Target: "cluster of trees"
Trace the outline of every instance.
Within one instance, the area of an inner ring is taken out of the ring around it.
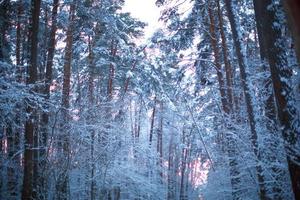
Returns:
[[[162,9],[161,19],[165,26],[155,32],[147,44],[137,44],[138,39],[142,36],[146,24],[121,11],[125,0],[54,0],[50,1],[32,0],[1,0],[0,6],[0,199],[56,199],[60,200],[75,199],[107,200],[130,199],[235,199],[300,199],[300,82],[299,75],[300,49],[299,20],[300,6],[297,0],[239,0],[157,0],[156,5]]]
[[[297,51],[299,32],[296,20],[299,4],[295,1],[275,1],[269,0],[239,1],[226,0],[206,1],[197,0],[192,6],[192,10],[188,16],[184,17],[186,11],[180,8],[180,3],[165,10],[162,18],[168,25],[169,30],[174,32],[169,44],[178,50],[187,50],[195,41],[199,41],[197,46],[196,61],[194,67],[196,74],[195,92],[201,95],[205,92],[205,102],[217,96],[209,96],[208,91],[215,91],[212,87],[216,84],[220,99],[213,106],[196,113],[198,122],[205,120],[205,128],[209,122],[201,117],[204,113],[214,119],[214,124],[211,130],[206,130],[206,134],[216,138],[209,143],[211,155],[215,170],[210,170],[207,186],[204,190],[204,196],[208,199],[300,199],[299,186],[299,146],[299,59],[297,62]],[[158,5],[170,4],[170,1],[157,1]]]

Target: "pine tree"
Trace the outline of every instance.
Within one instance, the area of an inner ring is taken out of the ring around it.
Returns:
[[[30,104],[30,102],[28,102],[29,105],[26,110],[29,116],[29,120],[28,118],[25,125],[25,138],[24,169],[23,185],[22,194],[22,199],[29,199],[34,198],[35,194],[36,185],[33,185],[34,180],[33,179],[37,172],[34,169],[34,165],[36,165],[37,159],[34,155],[34,151],[38,150],[33,150],[35,137],[38,137],[37,132],[35,132],[36,122],[36,112],[34,108]],[[30,45],[30,59],[28,73],[28,77],[26,83],[34,88],[32,92],[36,91],[35,84],[37,80],[37,75],[38,41],[39,20],[41,0],[33,0],[31,6],[31,26],[29,31]]]

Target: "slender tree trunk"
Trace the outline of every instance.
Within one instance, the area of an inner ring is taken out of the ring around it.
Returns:
[[[49,12],[48,6],[47,4],[43,4],[42,3],[43,7],[42,9],[44,14],[43,19],[43,28],[40,30],[44,30],[42,32],[43,36],[41,40],[40,48],[41,50],[40,55],[40,59],[39,64],[40,62],[39,69],[39,80],[44,81],[45,79],[45,73],[47,62],[48,44],[49,44],[48,40],[49,36],[49,25],[48,20],[49,22],[49,16],[48,18]],[[44,86],[40,87],[41,92],[44,92]]]
[[[89,123],[93,124],[93,119],[95,116],[93,115],[94,95],[94,62],[93,47],[92,42],[89,36],[89,53],[88,57],[89,63],[89,79],[88,88],[89,108],[89,113],[90,111],[89,118]],[[92,130],[90,130],[91,146],[91,183],[90,194],[91,200],[95,200],[95,197],[96,183],[94,179],[95,179],[95,169],[94,150],[94,144],[95,132],[92,127]]]
[[[50,88],[52,80],[52,75],[53,61],[55,49],[56,40],[55,39],[57,27],[57,13],[59,4],[59,0],[54,0],[53,3],[52,13],[51,20],[52,23],[50,33],[50,37],[48,43],[47,55],[46,66],[46,70],[44,88],[43,92],[45,96],[45,102],[49,101],[50,95]],[[40,140],[40,157],[39,164],[40,168],[39,173],[39,180],[40,190],[42,194],[39,198],[44,199],[47,195],[47,179],[45,171],[47,168],[46,154],[47,150],[48,129],[49,123],[49,113],[46,111],[42,113],[41,121]]]
[[[134,122],[131,123],[133,123],[132,125],[133,129],[133,133],[134,139],[137,139],[138,135],[138,128],[139,118],[138,120],[139,115],[137,102],[135,102],[134,106],[133,110],[134,108]],[[131,105],[131,100],[130,102],[130,107]],[[132,110],[132,108],[129,109]]]
[[[173,141],[173,137],[175,136],[171,135],[169,146],[168,164],[168,179],[167,177],[168,187],[167,200],[171,200],[175,199],[175,194],[174,181],[175,173],[173,173],[174,171],[174,146]]]
[[[217,11],[218,17],[219,27],[221,38],[222,49],[224,62],[225,68],[226,78],[226,82],[228,101],[228,106],[229,110],[233,111],[233,101],[232,82],[232,68],[229,60],[228,59],[228,54],[227,43],[225,35],[223,22],[222,11],[220,5],[220,0],[217,0]]]
[[[10,24],[10,0],[3,0],[0,5],[0,20],[1,18],[0,25],[0,61],[4,61],[9,62],[10,60],[10,53],[9,55],[10,49],[9,42],[6,36],[8,32]]]
[[[179,199],[182,200],[187,200],[187,197],[185,193],[185,182],[186,170],[187,152],[187,148],[185,147],[183,147],[181,154],[181,168],[180,173],[181,171],[180,178],[180,190]],[[186,142],[186,134],[184,130],[183,131],[183,136],[182,134],[183,139],[182,143],[183,145],[187,145]]]
[[[151,145],[152,143],[154,128],[155,115],[156,111],[156,100],[157,102],[156,97],[155,95],[154,100],[154,104],[152,113],[151,118],[150,130],[149,139],[149,144]]]
[[[132,99],[130,99],[129,106],[129,110],[130,124],[131,130],[133,141],[135,144],[136,130],[136,121],[137,123],[136,116],[136,107],[135,105],[133,109],[132,103]],[[133,117],[133,112],[134,114],[134,120]]]
[[[217,44],[217,37],[215,29],[215,21],[212,8],[210,6],[212,5],[209,5],[208,12],[210,24],[209,28],[211,36],[211,43],[214,55],[215,61],[215,65],[216,67],[218,80],[219,84],[219,88],[221,99],[223,110],[226,112],[224,113],[229,113],[229,109],[227,100],[227,96],[225,88],[225,84],[223,76],[222,69],[220,61],[220,57]]]
[[[62,154],[60,158],[60,162],[62,167],[62,170],[59,175],[58,180],[56,184],[56,189],[57,193],[56,195],[56,199],[61,200],[65,200],[69,199],[69,194],[68,190],[69,184],[69,173],[70,151],[69,147],[70,139],[70,132],[69,121],[70,119],[68,110],[70,106],[70,91],[71,67],[72,59],[73,51],[72,53],[73,44],[74,22],[75,18],[75,14],[76,0],[75,0],[70,4],[69,19],[69,26],[68,24],[65,52],[65,61],[63,69],[63,81],[62,98],[61,105],[63,109],[62,111],[63,123],[61,126],[62,129],[60,135],[58,147]]]
[[[25,1],[23,4],[23,9],[24,7],[22,22],[21,20],[22,28],[23,28],[21,32],[21,45],[22,49],[21,54],[21,59],[20,61],[22,68],[23,66],[22,71],[26,77],[27,73],[27,68],[25,67],[25,63],[28,63],[29,51],[29,49],[28,51],[30,45],[28,44],[30,43],[29,39],[28,34],[30,27],[30,16],[26,14],[29,12],[27,11],[25,5]],[[26,79],[28,78],[24,78],[25,83],[26,81]]]
[[[162,169],[163,165],[162,167],[163,157],[163,140],[162,142],[163,138],[163,102],[160,102],[160,117],[159,128],[157,134],[157,151],[159,155],[158,165],[160,169],[159,175],[161,179],[161,183],[163,180],[163,173]]]
[[[142,99],[140,99],[139,109],[138,114],[137,130],[136,135],[137,139],[139,139],[140,135],[141,128],[141,124],[142,110]]]
[[[18,4],[17,19],[16,42],[16,56],[17,74],[17,81],[20,82],[22,81],[23,73],[22,75],[23,69],[22,71],[23,66],[19,66],[21,65],[21,36],[22,38],[21,33],[22,29],[21,25],[21,21],[23,12],[23,1],[21,0],[19,0]]]
[[[24,173],[23,180],[22,199],[27,200],[33,198],[33,192],[34,194],[33,187],[34,189],[33,182],[33,178],[34,174],[33,170],[34,164],[34,153],[33,149],[34,143],[34,137],[36,133],[34,133],[35,129],[35,118],[34,113],[36,112],[32,106],[28,106],[26,111],[29,115],[29,120],[28,118],[25,124],[25,142],[24,165]],[[30,43],[30,61],[29,65],[28,72],[27,84],[31,85],[36,83],[37,79],[37,68],[38,46],[38,40],[39,22],[40,8],[41,0],[33,0],[31,6],[32,23],[29,32],[29,38],[31,38]]]
[[[244,55],[242,53],[242,46],[238,33],[235,14],[234,15],[233,9],[232,0],[225,0],[225,5],[227,10],[227,14],[229,19],[230,24],[233,37],[234,44],[239,66],[242,85],[245,98],[246,105],[249,123],[250,124],[251,136],[251,141],[254,153],[256,157],[257,161],[256,170],[259,186],[259,193],[260,199],[266,199],[266,192],[264,180],[262,167],[260,163],[261,157],[260,159],[260,155],[258,143],[257,139],[258,139],[256,128],[256,124],[251,96],[249,87],[247,79],[245,59]]]

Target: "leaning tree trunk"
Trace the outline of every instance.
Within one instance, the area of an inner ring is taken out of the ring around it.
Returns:
[[[264,180],[262,167],[260,163],[261,158],[260,155],[258,142],[258,138],[256,128],[256,124],[251,96],[249,87],[247,79],[245,59],[244,55],[242,53],[241,38],[239,38],[238,32],[237,28],[236,17],[233,11],[233,9],[232,0],[225,0],[225,4],[231,28],[234,44],[237,57],[240,71],[240,75],[244,94],[245,98],[246,106],[251,133],[251,141],[254,153],[258,161],[256,166],[258,182],[259,184],[259,193],[260,199],[266,199],[266,193]]]
[[[24,164],[24,173],[23,180],[22,199],[27,200],[33,198],[33,178],[34,174],[33,170],[34,162],[35,162],[34,157],[33,147],[34,143],[35,132],[35,118],[34,114],[36,110],[29,104],[26,110],[29,116],[25,124],[25,141]],[[31,18],[32,16],[31,26],[29,31],[30,45],[30,60],[29,64],[28,73],[27,84],[32,85],[36,83],[37,79],[37,69],[38,47],[38,38],[39,22],[40,8],[41,0],[33,0],[32,3]]]

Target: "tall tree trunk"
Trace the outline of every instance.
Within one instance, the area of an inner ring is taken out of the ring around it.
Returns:
[[[93,122],[93,118],[96,117],[93,115],[94,95],[94,64],[93,45],[90,36],[89,38],[88,43],[89,49],[88,61],[89,63],[89,76],[88,89],[89,109],[90,114],[89,115],[88,123],[91,123],[92,126]],[[95,200],[95,197],[96,183],[94,179],[95,179],[95,168],[94,151],[94,147],[95,129],[94,131],[92,127],[90,131],[91,147],[91,183],[90,194],[91,200]]]
[[[182,144],[185,146],[182,148],[181,157],[181,163],[180,174],[181,172],[180,181],[180,190],[179,199],[182,200],[187,200],[187,194],[185,192],[185,184],[186,168],[187,162],[186,164],[187,158],[187,151],[188,151],[185,145],[187,145],[186,138],[187,137],[185,131],[183,130],[182,140]]]
[[[258,39],[260,52],[260,56],[262,63],[262,70],[266,72],[270,72],[269,68],[267,67],[265,62],[267,58],[267,51],[268,51],[266,46],[264,40],[265,35],[264,35],[263,31],[265,23],[264,18],[264,12],[266,12],[265,7],[264,9],[262,5],[264,1],[264,0],[253,0],[255,12],[256,25],[258,34]],[[268,97],[265,104],[266,104],[265,111],[266,109],[266,116],[270,119],[274,121],[276,117],[276,113],[273,90],[271,93],[267,93]],[[269,77],[264,80],[264,85],[266,85],[266,91],[269,92],[269,83],[272,82],[271,77]]]
[[[209,5],[208,12],[210,25],[209,28],[211,36],[211,44],[213,51],[214,55],[214,59],[217,72],[218,81],[219,85],[219,89],[221,98],[222,106],[225,113],[229,113],[228,103],[227,100],[228,100],[225,88],[225,84],[223,76],[222,69],[220,61],[220,57],[217,44],[217,37],[215,29],[215,22],[213,10],[212,11],[211,5]]]
[[[138,115],[137,119],[138,117],[137,122],[137,127],[136,138],[139,139],[140,135],[141,128],[141,124],[142,110],[142,100],[140,96],[140,103],[139,106],[140,104],[139,108]]]
[[[163,158],[163,102],[161,101],[159,105],[160,105],[160,117],[159,128],[157,134],[157,152],[159,156],[158,163],[158,165],[160,169],[159,175],[161,179],[161,183],[163,180],[163,174],[162,170]]]
[[[217,69],[217,73],[222,106],[224,112],[229,118],[232,111],[232,93],[230,89],[228,94],[225,89],[225,83],[222,72],[219,53],[217,43],[217,36],[215,28],[215,22],[213,10],[214,5],[210,4],[208,10],[210,25],[211,43],[214,54],[215,60],[215,65]],[[240,182],[239,175],[240,177],[240,172],[239,172],[237,159],[238,155],[236,147],[236,139],[231,136],[231,134],[226,135],[227,151],[229,157],[229,161],[230,173],[231,177],[232,193],[233,199],[238,199],[239,194],[238,194]],[[225,65],[226,68],[227,92],[230,87],[232,81],[231,76],[231,72],[230,67],[228,61],[224,61],[228,64]],[[224,31],[222,25],[222,18],[219,22],[221,28],[220,28],[223,50],[223,54],[227,54]],[[227,123],[227,129],[233,129]],[[218,11],[218,13],[220,12],[220,8]],[[224,59],[227,60],[227,58]],[[219,4],[218,7],[219,8]]]
[[[35,109],[29,105],[26,110],[29,116],[25,124],[25,141],[24,164],[24,173],[23,180],[22,199],[27,200],[33,198],[33,192],[34,194],[33,187],[34,189],[33,183],[33,179],[34,173],[33,169],[35,160],[34,159],[34,153],[33,149],[34,143],[34,137],[36,136],[35,129]],[[32,3],[31,18],[32,16],[31,26],[29,32],[29,38],[31,38],[30,43],[30,61],[28,69],[28,73],[27,84],[32,85],[36,83],[37,79],[37,69],[38,47],[38,42],[39,20],[41,0],[33,0]]]
[[[261,1],[254,1],[256,4],[256,13],[261,15],[258,22],[261,26],[262,30],[258,33],[263,39],[263,44],[266,50],[265,54],[268,60],[270,68],[276,103],[277,111],[277,115],[280,122],[283,138],[285,142],[285,147],[287,154],[288,167],[292,183],[295,199],[300,199],[300,165],[298,164],[300,160],[300,156],[296,149],[299,148],[299,120],[297,117],[297,110],[294,106],[294,96],[292,88],[289,84],[293,73],[291,68],[288,67],[287,59],[285,55],[284,40],[281,33],[281,28],[273,25],[275,23],[282,25],[282,19],[278,19],[277,14],[278,13],[282,12],[281,8],[273,4],[272,0],[263,0]]]
[[[265,1],[263,0],[255,0],[253,1],[255,13],[256,24],[258,35],[258,40],[260,52],[260,56],[262,63],[262,71],[269,73],[270,71],[266,65],[267,53],[268,49],[265,44],[265,37],[269,37],[267,33],[264,33],[264,27],[268,22],[264,16],[267,11],[267,7],[264,7]],[[266,117],[270,120],[266,120],[266,127],[270,134],[276,133],[270,136],[275,144],[279,142],[276,138],[278,138],[276,135],[278,133],[277,128],[273,126],[278,123],[276,115],[276,107],[275,105],[273,89],[272,88],[270,92],[270,85],[272,82],[271,76],[262,81],[265,86],[264,92],[262,92],[263,98],[267,97],[266,101],[264,102],[265,108],[264,107]],[[276,166],[276,164],[272,168],[272,172],[275,179],[275,183],[272,186],[273,195],[272,193],[273,198],[280,199],[284,199],[282,188],[279,187],[278,184],[282,175],[282,170]],[[277,154],[274,152],[278,151],[277,147],[273,144],[269,144],[267,148],[270,152],[270,154],[268,162],[273,162],[277,163]]]
[[[23,8],[23,1],[21,0],[19,0],[18,4],[17,19],[16,42],[16,56],[17,74],[17,81],[20,82],[22,81],[23,74],[23,66],[19,66],[21,65],[21,40],[22,34],[21,36],[22,29],[21,22],[22,24],[21,18],[22,20]]]
[[[240,72],[241,81],[245,98],[246,105],[249,123],[250,124],[251,136],[251,141],[254,153],[256,157],[257,161],[256,167],[259,186],[259,193],[260,199],[266,199],[266,192],[264,180],[262,167],[260,163],[261,158],[260,155],[258,143],[257,139],[258,139],[256,128],[256,124],[251,96],[247,78],[246,69],[246,65],[244,60],[245,58],[243,54],[242,53],[242,47],[241,40],[238,35],[237,25],[236,21],[236,17],[233,11],[233,9],[232,0],[225,0],[225,4],[231,28],[234,44],[237,57],[239,66]]]
[[[174,138],[173,133],[170,137],[169,147],[168,164],[168,175],[167,179],[168,189],[167,196],[167,200],[171,200],[175,199],[175,195],[174,180],[175,176],[176,176],[174,172],[174,146],[173,142]]]
[[[61,200],[65,200],[69,199],[69,194],[68,190],[69,184],[69,173],[70,151],[69,147],[70,137],[70,130],[69,123],[70,119],[69,115],[70,99],[70,91],[71,67],[72,59],[73,51],[72,53],[73,43],[74,24],[75,16],[76,0],[73,0],[70,6],[69,15],[69,23],[66,35],[67,35],[66,41],[65,54],[65,62],[63,68],[63,80],[62,99],[61,103],[62,109],[62,116],[63,120],[62,120],[64,124],[61,124],[61,130],[58,147],[60,152],[62,153],[59,158],[60,163],[62,168],[59,174],[58,180],[56,184],[56,199]]]
[[[50,97],[50,88],[52,80],[52,75],[53,61],[55,49],[56,41],[55,39],[57,27],[57,13],[59,4],[59,0],[54,0],[53,3],[52,13],[51,20],[52,26],[51,24],[50,37],[48,43],[47,53],[46,70],[44,88],[43,92],[45,96],[45,102],[49,101]],[[39,162],[40,167],[39,180],[40,190],[43,195],[39,198],[44,199],[47,195],[47,179],[45,171],[47,169],[47,165],[46,156],[48,132],[49,120],[49,112],[45,110],[42,114],[41,123],[42,123],[41,127],[40,138],[40,164]]]
[[[40,47],[40,58],[39,62],[40,64],[38,70],[39,76],[39,80],[44,81],[47,62],[48,44],[49,44],[48,40],[49,36],[49,11],[48,4],[42,4],[43,18],[43,20],[41,24],[43,25],[43,28],[41,28],[42,32],[41,42]],[[44,91],[44,87],[40,87],[41,93],[45,92]]]
[[[232,79],[232,68],[229,60],[228,59],[229,53],[228,55],[227,43],[225,34],[224,29],[224,25],[223,21],[222,12],[220,5],[220,0],[217,0],[217,11],[218,17],[219,27],[221,38],[222,50],[225,68],[227,93],[228,101],[228,109],[232,111],[233,109],[233,95],[232,88],[233,84]]]
[[[9,62],[10,60],[10,53],[9,55],[10,49],[9,42],[7,37],[8,29],[9,31],[10,19],[10,0],[2,0],[0,6],[0,61],[2,61]]]

